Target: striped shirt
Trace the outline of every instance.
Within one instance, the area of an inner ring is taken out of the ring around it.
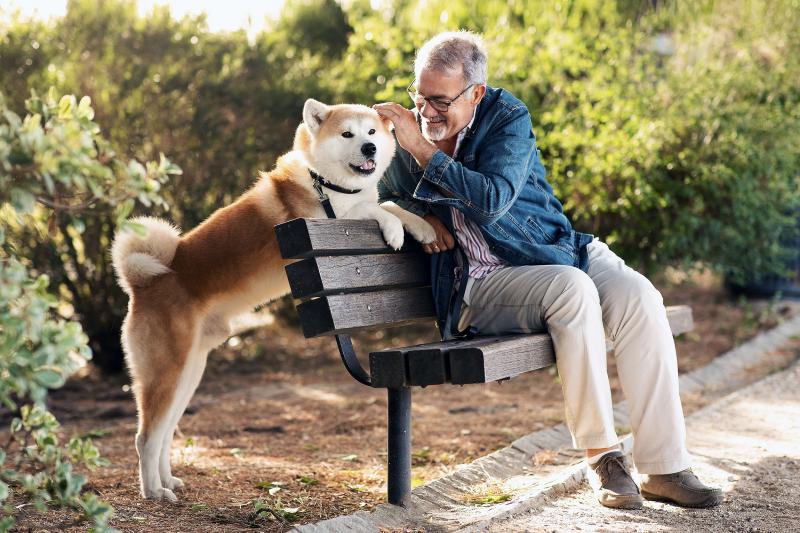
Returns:
[[[453,224],[457,240],[467,257],[469,266],[469,278],[480,279],[508,265],[507,263],[492,253],[478,226],[471,220],[465,217],[463,213],[455,207],[451,207]],[[467,126],[459,132],[453,156],[455,158],[467,131],[475,120],[475,114]]]

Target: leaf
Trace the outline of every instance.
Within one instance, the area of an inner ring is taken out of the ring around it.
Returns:
[[[2,481],[0,481],[0,502],[1,502],[6,499],[9,495],[9,489],[7,484]]]
[[[348,455],[341,457],[341,460],[351,462],[355,461],[359,458],[358,457],[356,454],[351,454],[349,455]]]
[[[289,522],[293,522],[300,518],[299,513],[301,508],[298,507],[294,508],[278,508],[274,509],[275,514],[279,516]]]
[[[54,370],[45,368],[34,373],[33,378],[38,384],[51,389],[60,387],[64,384],[65,378],[61,373]]]
[[[11,189],[10,195],[11,202],[14,209],[22,213],[28,213],[33,210],[35,203],[35,196],[28,191],[16,187]]]
[[[307,476],[303,475],[305,476],[300,476],[298,480],[302,484],[310,486],[316,485],[320,484],[318,480],[310,476]]]

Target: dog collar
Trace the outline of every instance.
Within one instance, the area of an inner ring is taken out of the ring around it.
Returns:
[[[315,183],[315,188],[317,188],[317,185],[327,188],[340,193],[349,194],[356,194],[362,191],[362,189],[350,189],[342,187],[331,182],[316,173],[316,172],[309,168],[309,172],[312,178]]]
[[[322,188],[325,187],[337,192],[348,194],[355,194],[361,192],[361,190],[348,189],[332,183],[325,179],[309,168],[308,170],[313,180],[313,186],[318,195],[318,198],[329,219],[335,219],[336,217],[329,198]]]

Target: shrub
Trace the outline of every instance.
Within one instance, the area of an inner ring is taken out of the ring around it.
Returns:
[[[51,293],[49,276],[38,272],[37,259],[21,255],[17,242],[8,240],[7,229],[19,236],[38,227],[38,239],[52,242],[54,251],[65,245],[79,261],[64,268],[86,268],[82,261],[91,245],[80,239],[88,213],[98,205],[115,205],[116,222],[122,224],[136,201],[152,204],[164,202],[158,194],[159,186],[180,170],[163,157],[160,163],[122,162],[113,154],[95,122],[88,97],[79,102],[72,95],[58,98],[54,90],[42,99],[34,93],[26,104],[28,114],[23,118],[8,108],[0,93],[0,221],[0,246],[3,252],[0,262],[0,403],[16,414],[11,424],[9,445],[0,451],[0,502],[5,501],[13,490],[25,495],[39,509],[47,504],[71,506],[82,510],[96,531],[105,531],[113,509],[93,494],[83,492],[86,476],[74,471],[73,464],[91,469],[104,463],[90,440],[73,436],[64,446],[60,443],[57,420],[45,409],[46,392],[59,386],[92,356],[81,323],[68,317],[61,299]],[[5,506],[0,531],[10,530],[14,522],[9,506]],[[49,237],[46,227],[55,217],[63,231]],[[70,273],[77,278],[81,271]]]

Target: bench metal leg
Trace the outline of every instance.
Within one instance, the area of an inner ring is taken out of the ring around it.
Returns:
[[[388,503],[405,507],[410,502],[411,490],[411,390],[407,387],[401,388],[388,388]]]

